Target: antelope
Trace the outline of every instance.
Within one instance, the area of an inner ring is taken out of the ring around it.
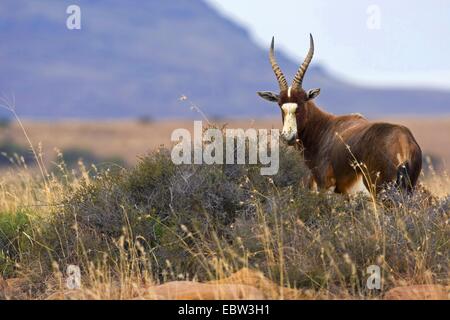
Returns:
[[[279,93],[265,91],[257,92],[259,96],[268,101],[278,103],[281,110],[283,126],[281,136],[289,145],[296,145],[302,149],[305,162],[311,172],[309,187],[329,190],[347,195],[362,192],[368,194],[375,194],[383,189],[387,184],[392,183],[409,193],[413,191],[421,171],[422,163],[422,151],[410,130],[404,126],[380,122],[371,122],[359,114],[337,116],[322,110],[312,101],[321,93],[319,88],[305,91],[302,86],[303,79],[314,54],[314,41],[310,33],[310,46],[307,56],[295,75],[291,86],[289,86],[284,75],[276,61],[274,51],[274,37],[272,40],[269,55],[269,59],[279,85]]]

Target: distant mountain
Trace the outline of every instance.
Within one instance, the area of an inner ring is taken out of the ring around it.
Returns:
[[[141,117],[191,117],[195,115],[185,103],[178,100],[181,95],[186,95],[212,117],[265,116],[278,114],[278,109],[257,98],[256,91],[276,89],[277,85],[268,61],[268,48],[260,48],[252,42],[246,30],[225,18],[201,0],[173,0],[169,1],[151,0],[76,0],[82,11],[82,30],[70,30],[66,29],[66,8],[75,1],[57,0],[1,0],[0,8],[0,93],[8,97],[13,92],[16,97],[18,113],[23,117],[42,118],[65,118],[69,117],[93,119]],[[313,65],[307,73],[305,87],[322,87],[322,92],[317,102],[333,113],[360,112],[371,116],[402,113],[434,114],[450,112],[450,92],[426,90],[374,89],[353,86],[335,78],[318,65]],[[278,50],[278,59],[287,76],[293,75],[301,61],[291,61]],[[304,40],[306,49],[308,30],[299,36],[299,41]]]

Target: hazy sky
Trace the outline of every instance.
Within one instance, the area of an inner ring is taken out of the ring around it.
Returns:
[[[230,17],[249,30],[253,39],[259,44],[267,48],[273,34],[276,38],[277,46],[285,51],[289,56],[298,59],[306,54],[308,47],[308,33],[312,33],[315,39],[316,49],[315,61],[320,62],[335,73],[349,80],[360,84],[439,87],[450,89],[450,1],[446,0],[411,1],[401,0],[348,0],[336,1],[314,0],[305,1],[293,0],[206,0],[222,11],[225,15]]]

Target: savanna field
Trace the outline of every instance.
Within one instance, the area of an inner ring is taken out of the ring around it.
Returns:
[[[349,198],[331,193],[310,191],[306,186],[308,172],[298,151],[286,146],[280,149],[280,170],[274,177],[261,176],[258,165],[173,165],[170,156],[170,132],[176,128],[192,129],[192,121],[154,122],[149,119],[134,121],[90,123],[84,122],[23,122],[23,128],[14,122],[1,124],[0,200],[0,299],[153,299],[145,288],[171,281],[220,281],[243,268],[259,272],[278,286],[293,289],[287,293],[277,290],[264,290],[264,299],[382,299],[388,290],[398,286],[426,284],[448,286],[450,271],[450,179],[445,171],[449,160],[450,119],[390,119],[408,125],[422,146],[426,157],[418,191],[411,197],[391,188],[374,198],[359,196]],[[279,127],[279,119],[218,121],[218,127],[242,128],[249,127],[266,128]],[[382,275],[381,290],[371,290],[366,287],[367,267],[379,265]],[[67,268],[71,265],[79,267],[82,279],[76,289],[68,289]],[[250,284],[242,278],[242,285]]]

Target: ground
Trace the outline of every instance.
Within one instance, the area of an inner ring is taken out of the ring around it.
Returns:
[[[61,149],[76,148],[89,150],[102,157],[120,157],[124,159],[130,164],[136,164],[138,154],[142,155],[162,145],[171,146],[170,137],[172,131],[177,128],[185,128],[192,131],[193,125],[192,120],[178,120],[148,121],[144,120],[106,121],[68,121],[52,122],[24,121],[24,125],[34,143],[42,142],[43,148],[46,154],[54,155],[53,148],[57,147]],[[450,163],[450,135],[450,117],[436,118],[399,118],[377,119],[381,121],[387,121],[405,125],[411,129],[425,153],[440,161]],[[281,128],[281,118],[268,118],[266,119],[225,119],[210,122],[217,123],[220,127],[225,124],[230,128]],[[4,130],[1,136],[6,137],[26,146],[26,140],[17,124],[12,124],[10,129]]]

